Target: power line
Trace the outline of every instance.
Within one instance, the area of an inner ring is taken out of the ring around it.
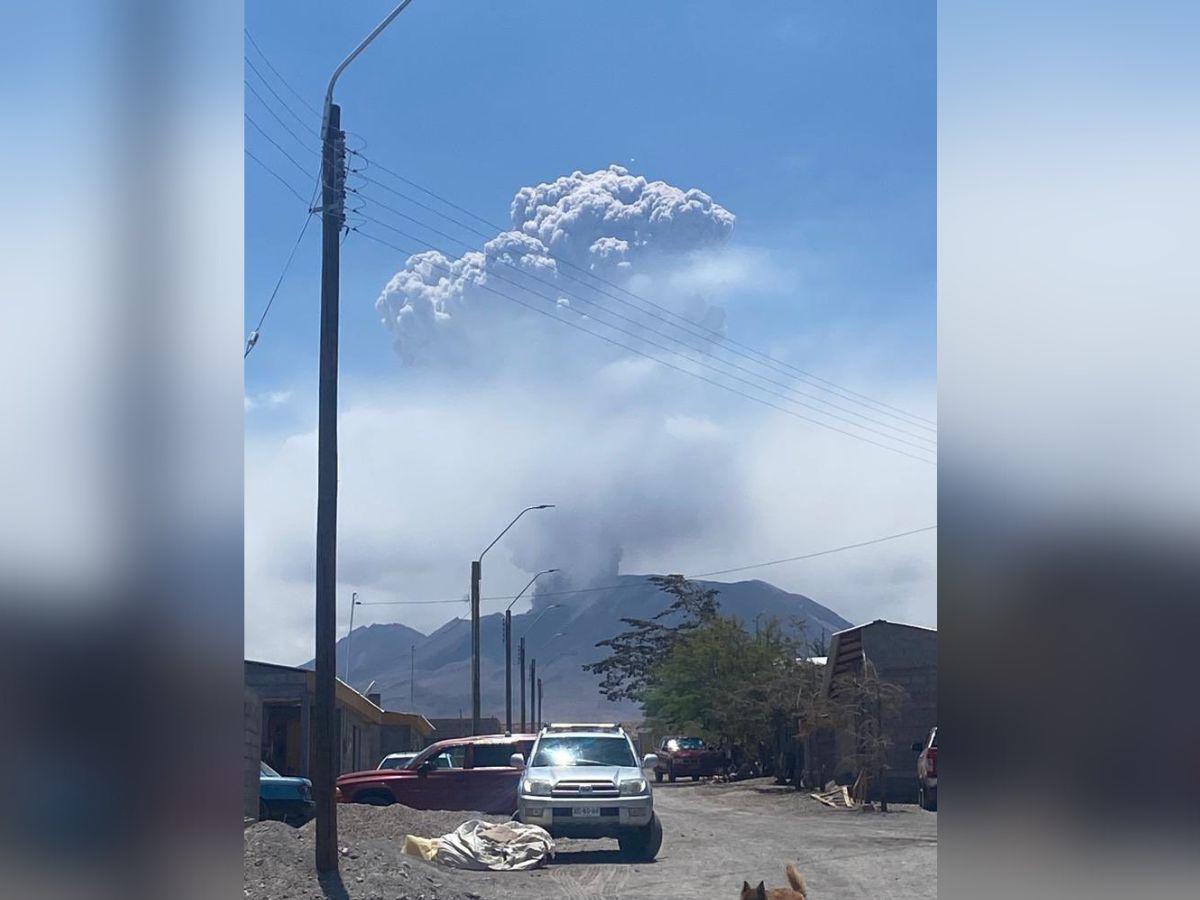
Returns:
[[[775,359],[759,350],[734,340],[723,333],[696,323],[655,302],[552,253],[547,247],[548,256],[560,264],[607,285],[679,321],[682,325],[647,310],[634,306],[639,314],[649,316],[706,341],[714,340],[723,344],[728,352],[783,374],[790,373],[817,383],[811,386],[853,403],[875,407],[873,413],[904,421],[910,425],[936,434],[933,421],[874,399],[799,368]],[[511,230],[500,226],[370,158],[358,150],[347,150],[349,154],[355,155],[389,175],[492,229],[496,234]],[[922,437],[813,395],[797,391],[794,386],[781,384],[756,373],[752,373],[756,378],[776,384],[816,401],[917,439],[935,443],[930,439]],[[377,180],[359,173],[362,178],[485,239],[494,237],[395,190]],[[290,83],[271,62],[246,28],[246,35],[254,49],[282,85],[317,117],[319,113]],[[281,97],[250,59],[246,56],[246,62],[273,95],[301,125],[313,133],[318,134],[291,105]],[[597,287],[560,271],[560,274],[620,303],[632,306],[629,302]],[[309,148],[284,124],[285,129],[310,152],[317,152]],[[750,371],[723,359],[724,364]],[[465,245],[458,238],[449,238]],[[262,97],[255,92],[259,100],[265,102]],[[677,338],[667,338],[679,342]]]
[[[593,316],[600,324],[661,350],[667,352],[785,402],[804,408],[852,427],[913,448],[922,452],[929,452],[931,448],[924,444],[937,444],[933,440],[871,417],[859,411],[846,408],[809,394],[797,392],[800,396],[844,412],[870,423],[925,443],[919,444],[893,434],[860,423],[819,408],[803,400],[774,391],[723,369],[719,369],[673,347],[668,347],[597,317]],[[500,262],[531,279],[542,283],[554,290],[558,294],[564,294],[601,311],[606,315],[615,317],[684,348],[712,360],[719,365],[738,370],[760,381],[795,393],[794,387],[749,369],[735,362],[721,358],[702,347],[697,347],[673,335],[659,331],[607,307],[528,272],[523,272],[518,266],[507,260],[500,258]],[[385,209],[459,245],[469,247],[467,243],[427,223],[377,199],[352,188],[347,188],[349,192],[354,193],[364,200]],[[370,216],[362,215],[363,218],[445,254],[448,252],[394,226]],[[367,182],[375,184],[431,212],[438,213],[436,209],[413,199],[368,176],[358,173]],[[515,287],[552,302],[556,300],[500,275],[492,273],[499,279]],[[279,124],[303,147],[303,141],[276,115],[272,112]],[[680,327],[660,316],[632,307],[639,313],[652,316],[673,327]],[[605,293],[586,283],[572,277],[572,279],[590,290]],[[270,140],[272,138],[251,118],[251,123]],[[451,218],[452,222],[466,228],[471,227]],[[303,172],[303,167],[293,158],[287,156]],[[266,101],[255,91],[255,96],[266,105]],[[614,295],[607,294],[620,302],[630,305]],[[287,155],[283,148],[272,140],[273,144]],[[315,155],[317,151],[306,148]],[[253,87],[247,83],[247,87],[254,91]]]
[[[285,87],[304,105],[316,116],[320,117],[320,112],[299,93],[290,84],[275,67],[267,56],[255,40],[249,30],[244,28],[244,33],[255,50],[263,61]]]
[[[244,86],[258,99],[260,103],[267,111],[294,140],[303,147],[320,158],[320,152],[314,147],[309,147],[301,137],[276,113],[274,109],[258,92],[248,80],[244,80]]]
[[[791,557],[684,576],[690,580],[772,566],[811,559],[882,543],[935,530],[938,525],[930,525],[868,540],[840,546]],[[553,597],[605,591],[643,588],[644,582],[626,583],[560,591],[538,592],[537,597]],[[379,601],[365,602],[360,605],[427,605],[461,603],[468,602],[464,597],[456,600],[412,601]],[[514,596],[485,596],[482,601],[493,602],[518,599]]]
[[[305,202],[304,198],[286,179],[260,159],[247,148],[245,154],[275,178],[282,184],[295,196],[302,202]]]
[[[779,392],[764,387],[730,372],[719,369],[702,359],[698,359],[671,347],[666,346],[643,335],[607,321],[593,313],[589,318],[604,326],[655,348],[679,357],[718,375],[732,379],[753,389],[786,402],[812,410],[816,413],[844,423],[850,426],[908,446],[923,452],[932,452],[931,448],[841,417]],[[361,218],[415,241],[429,248],[445,255],[445,251],[399,228],[368,215],[360,213]],[[525,285],[520,284],[498,273],[493,269],[488,269],[488,275],[529,293],[557,306],[556,297],[540,293]],[[615,316],[641,328],[641,324],[586,299],[563,291],[555,291],[560,294],[565,293],[586,304],[597,307],[607,316]],[[649,333],[680,344],[690,350],[703,354],[704,351],[691,347],[675,338],[648,328]],[[804,417],[806,420],[827,428],[834,428],[825,422]],[[431,262],[430,265],[452,274],[446,267]],[[862,439],[861,435],[853,434],[835,428],[838,432]],[[730,365],[727,361],[708,355],[717,362],[726,365]],[[370,202],[379,203],[359,192],[357,195]],[[520,273],[519,267],[510,263],[505,263]],[[558,321],[564,321],[558,317],[551,317]],[[486,285],[477,285],[486,289]],[[889,446],[888,449],[896,449]]]
[[[847,408],[807,393],[796,391],[795,386],[774,379],[739,364],[716,355],[702,346],[695,346],[674,335],[663,332],[601,304],[564,288],[560,285],[522,269],[510,260],[493,256],[492,261],[498,262],[531,279],[547,286],[557,294],[573,298],[620,320],[700,354],[724,366],[735,369],[761,381],[859,418],[867,422],[936,447],[935,440],[873,418],[860,411]],[[768,389],[727,372],[721,373],[751,387],[844,423],[924,451],[932,448],[904,440],[892,434],[873,429],[816,407],[806,402]],[[353,190],[355,194],[364,200],[412,222],[432,233],[466,247],[471,247],[468,243],[436,228],[421,220],[358,190]],[[388,224],[364,215],[363,218],[381,225],[444,255],[449,255],[447,251]],[[698,364],[704,364],[673,349],[654,345]],[[525,286],[508,281],[517,287],[549,300],[555,299],[540,295]],[[641,340],[647,339],[606,323],[617,330]],[[359,173],[360,177],[369,182],[379,184],[377,181]],[[580,282],[586,288],[595,292],[595,288]],[[506,280],[502,276],[496,275],[501,280]]]
[[[912,454],[893,446],[842,429],[766,400],[667,361],[617,340],[589,329],[496,289],[485,283],[477,286],[571,328],[593,336],[681,373],[721,388],[729,392],[818,426],[930,465],[935,465],[934,460]],[[352,230],[371,240],[402,253],[413,255],[414,251],[397,245],[364,231],[354,226]],[[453,276],[453,273],[448,267],[429,261],[429,265]],[[638,339],[667,350],[647,339],[638,337]],[[616,326],[601,322],[605,326],[620,331]]]
[[[258,342],[262,327],[305,234],[309,224],[312,220],[314,214],[310,211],[305,217],[302,227],[284,263],[256,327],[251,333],[247,341],[247,345],[244,352],[244,360]]]
[[[248,56],[244,56],[244,61],[267,89],[304,129],[310,132],[319,140],[321,133],[299,114],[283,99]],[[249,81],[244,80],[245,85],[250,86]]]
[[[777,369],[781,367],[798,376],[818,382],[818,389],[837,394],[845,399],[869,404],[889,410],[893,413],[915,421],[910,424],[926,423],[918,426],[933,432],[936,422],[874,399],[770,356],[761,351],[733,339],[721,332],[708,328],[592,272],[554,254],[547,247],[547,255],[559,263],[605,284],[656,309],[688,325],[706,331],[711,340],[717,340],[752,354],[763,364]],[[370,163],[382,171],[454,209],[467,215],[500,233],[512,230],[495,224],[429,189],[387,167],[373,159],[368,159]],[[477,230],[441,213],[437,213],[473,233],[487,237]],[[367,156],[357,151],[347,151],[366,160]]]
[[[247,113],[244,113],[244,118],[270,143],[301,172],[309,178],[315,178],[312,172],[307,169],[293,157],[261,126]]]

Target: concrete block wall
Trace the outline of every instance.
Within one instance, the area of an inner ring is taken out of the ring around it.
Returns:
[[[260,700],[256,693],[249,689],[244,689],[244,817],[257,818],[259,809],[259,765],[261,753],[261,739],[262,709]]]

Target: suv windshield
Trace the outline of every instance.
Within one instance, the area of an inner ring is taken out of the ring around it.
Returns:
[[[671,742],[675,745],[672,749],[678,749],[697,750],[704,749],[704,741],[699,738],[690,737],[686,738],[681,738]]]
[[[539,741],[536,754],[531,763],[532,767],[559,766],[609,766],[638,767],[625,737],[604,737],[552,736]]]

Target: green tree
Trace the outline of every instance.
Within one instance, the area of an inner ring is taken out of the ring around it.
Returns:
[[[595,646],[609,649],[608,655],[598,662],[584,665],[583,669],[602,676],[599,691],[611,701],[628,700],[642,702],[649,687],[654,683],[656,671],[682,636],[711,621],[717,616],[717,591],[690,582],[681,575],[652,576],[650,580],[673,599],[666,608],[650,619],[626,618],[620,620],[630,628],[616,636],[599,642]]]
[[[877,784],[880,789],[880,810],[887,812],[886,786],[885,777],[889,766],[888,753],[893,743],[886,726],[907,699],[907,694],[902,687],[882,680],[872,662],[866,660],[861,671],[843,676],[835,682],[833,694],[834,713],[847,731],[850,749],[843,757],[842,764]],[[868,787],[864,783],[859,800],[865,800]]]
[[[693,728],[710,741],[723,739],[753,750],[761,741],[774,753],[780,731],[794,729],[801,696],[809,679],[808,666],[796,661],[797,642],[786,634],[775,619],[767,622],[754,637],[734,618],[715,617],[680,638],[655,673],[654,683],[646,690],[644,707],[647,716],[672,728]]]

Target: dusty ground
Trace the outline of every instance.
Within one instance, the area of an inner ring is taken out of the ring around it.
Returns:
[[[795,862],[807,878],[812,897],[836,900],[934,900],[937,895],[937,816],[912,806],[894,806],[888,814],[829,809],[804,795],[775,787],[766,778],[729,785],[681,783],[655,786],[655,805],[665,830],[663,849],[654,864],[629,864],[620,857],[614,841],[558,841],[558,855],[547,868],[530,872],[496,873],[455,871],[400,854],[404,832],[431,836],[447,832],[472,814],[340,805],[341,880],[319,884],[312,873],[313,824],[297,831],[279,823],[257,823],[246,830],[245,885],[248,898],[352,898],[356,900],[535,900],[542,898],[736,898],[743,879],[782,887],[786,862]]]

